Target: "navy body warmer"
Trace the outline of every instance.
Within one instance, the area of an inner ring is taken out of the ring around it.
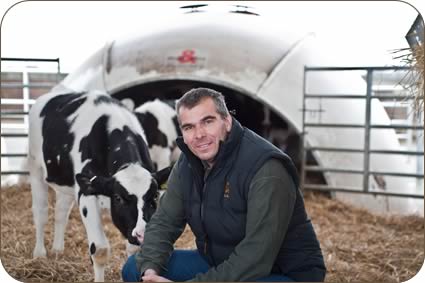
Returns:
[[[296,201],[287,232],[271,272],[284,274],[298,281],[323,281],[326,271],[319,243],[310,220],[306,213],[303,198],[298,188],[299,183],[296,170],[290,158],[277,148],[250,130],[241,126],[234,118],[231,132],[226,142],[221,144],[215,164],[208,176],[204,181],[204,169],[199,159],[192,154],[181,138],[176,141],[184,153],[177,164],[183,192],[186,218],[196,238],[197,249],[204,258],[213,266],[217,266],[229,257],[235,247],[245,237],[247,209],[247,200],[250,182],[255,174],[267,160],[274,158],[281,161],[296,185]]]

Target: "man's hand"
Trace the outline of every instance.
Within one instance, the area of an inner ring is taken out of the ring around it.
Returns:
[[[155,270],[151,269],[147,269],[144,273],[144,274],[141,279],[142,279],[143,282],[173,282],[166,278],[159,276]]]

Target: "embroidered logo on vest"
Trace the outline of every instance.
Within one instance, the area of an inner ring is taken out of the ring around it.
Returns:
[[[224,198],[226,199],[230,199],[230,186],[229,182],[226,182],[224,189]]]

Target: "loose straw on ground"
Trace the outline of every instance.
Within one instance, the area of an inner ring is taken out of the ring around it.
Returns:
[[[398,282],[407,280],[415,275],[424,261],[424,218],[416,216],[379,216],[318,194],[307,193],[305,197],[306,206],[320,240],[328,270],[325,282]],[[76,207],[72,210],[65,237],[65,253],[60,255],[54,255],[50,253],[53,235],[53,192],[49,196],[49,220],[46,226],[46,246],[49,256],[45,259],[32,259],[32,252],[35,242],[35,230],[33,224],[31,208],[31,194],[28,187],[1,189],[1,260],[7,272],[19,281],[44,282],[82,282],[93,281],[93,272],[89,257],[85,232]],[[111,259],[105,273],[105,281],[122,281],[120,270],[126,258],[124,240],[112,223],[108,213],[104,213],[105,231],[112,247]],[[187,228],[176,244],[177,248],[190,249],[195,247],[193,236]]]

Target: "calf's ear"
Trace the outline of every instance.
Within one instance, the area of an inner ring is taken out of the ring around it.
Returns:
[[[154,173],[152,173],[152,176],[157,182],[160,190],[165,190],[167,181],[172,169],[172,165]]]
[[[101,176],[92,176],[82,173],[77,173],[76,176],[77,183],[79,184],[81,193],[85,195],[97,195],[112,196],[112,187],[114,182],[113,178],[109,178]]]
[[[77,173],[75,177],[78,184],[81,189],[86,190],[87,190],[90,185],[91,185],[90,178],[89,176],[81,173]]]

